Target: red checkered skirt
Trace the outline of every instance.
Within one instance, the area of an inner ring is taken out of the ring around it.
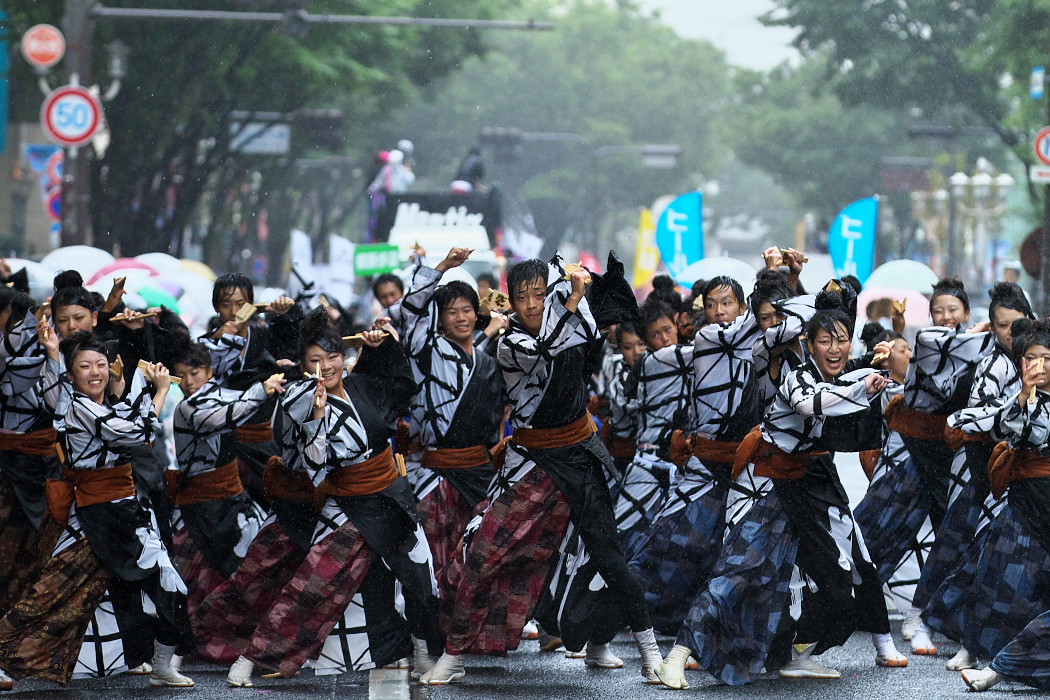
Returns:
[[[417,512],[433,556],[435,575],[440,583],[445,565],[462,538],[467,525],[473,515],[473,510],[455,487],[446,480],[442,479],[438,486],[417,504]],[[442,588],[441,597],[451,594]]]
[[[0,552],[3,558],[3,564],[0,568],[0,615],[5,614],[22,596],[28,587],[37,577],[49,558],[61,533],[61,527],[47,516],[40,530],[36,529],[25,515],[18,499],[8,480],[0,473]]]
[[[446,650],[454,654],[503,655],[518,647],[522,631],[542,593],[549,570],[555,560],[569,523],[570,510],[568,502],[549,476],[540,467],[535,467],[497,498],[485,512],[478,530],[470,536],[469,545],[463,538],[444,570],[445,585],[455,594],[442,599],[442,627],[447,636]]]
[[[209,662],[226,665],[236,660],[246,649],[259,623],[267,613],[303,562],[306,553],[294,546],[280,522],[273,522],[263,528],[253,541],[243,561],[232,577],[218,586],[196,609],[196,616],[192,619],[199,655]]]
[[[112,574],[95,554],[85,538],[73,543],[48,560],[36,581],[0,621],[0,667],[16,680],[32,676],[65,684],[71,677],[80,652],[86,630],[112,579]]]
[[[191,620],[196,618],[199,606],[212,592],[227,580],[222,574],[211,565],[189,535],[188,528],[183,528],[173,536],[173,540],[175,564],[187,585],[188,593],[187,607]]]
[[[290,581],[282,590],[253,635],[243,654],[257,665],[277,672],[287,679],[295,675],[307,660],[315,658],[367,575],[375,555],[351,521],[347,521],[312,547]]]

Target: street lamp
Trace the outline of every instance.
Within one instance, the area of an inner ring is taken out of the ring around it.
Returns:
[[[993,284],[999,253],[999,235],[1009,193],[1014,184],[1014,179],[1004,172],[994,177],[991,173],[992,164],[983,158],[978,160],[977,171],[972,177],[960,172],[955,173],[948,179],[957,215],[963,219],[960,228],[967,257],[976,263],[970,270],[968,282],[981,287]],[[995,246],[989,251],[989,245]]]

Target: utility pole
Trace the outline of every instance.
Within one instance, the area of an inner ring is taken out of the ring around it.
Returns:
[[[64,246],[90,243],[91,238],[90,195],[90,171],[87,149],[67,149],[63,167],[62,216],[61,242]],[[66,84],[91,85],[91,71],[93,20],[91,16],[91,0],[66,0],[62,29],[66,37],[68,50],[65,63]]]
[[[1050,182],[1044,188],[1044,200],[1041,243],[1042,248],[1040,274],[1042,284],[1040,285],[1041,291],[1039,305],[1044,315],[1050,313]],[[1050,126],[1050,95],[1047,99],[1047,125]]]

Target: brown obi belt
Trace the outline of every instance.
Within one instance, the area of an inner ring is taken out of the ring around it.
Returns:
[[[281,457],[274,456],[269,458],[263,476],[263,490],[266,498],[302,503],[313,503],[315,499],[315,488],[308,474],[302,471],[294,470],[285,466]]]
[[[898,432],[903,436],[927,441],[944,442],[948,416],[943,414],[933,414],[919,411],[904,405],[902,396],[898,396],[891,400],[886,409],[885,414],[890,429]]]
[[[165,473],[169,496],[176,505],[194,505],[236,496],[244,491],[239,472],[238,461],[235,459],[217,469],[187,478],[177,471],[171,469]]]
[[[991,443],[996,442],[989,433],[983,432],[965,432],[959,429],[946,425],[944,431],[944,439],[946,444],[952,452],[956,451],[966,443]]]
[[[0,451],[12,451],[35,456],[54,456],[56,452],[57,433],[55,429],[51,428],[25,433],[12,433],[0,432]]]
[[[694,456],[700,460],[720,463],[733,464],[736,460],[737,451],[742,443],[734,442],[713,440],[699,435],[687,435],[682,431],[677,430],[672,433],[669,456],[672,463],[679,467],[683,467],[688,461],[690,456]]]
[[[875,471],[883,453],[883,449],[874,449],[859,452],[859,459],[863,470],[869,482],[872,480]]]
[[[389,447],[381,453],[362,462],[351,464],[329,473],[325,480],[316,489],[317,500],[322,502],[326,496],[341,497],[363,496],[377,493],[387,488],[397,480],[401,472],[392,448]]]
[[[787,453],[770,443],[762,439],[761,429],[756,427],[742,440],[736,453],[732,475],[735,480],[751,462],[755,465],[755,475],[765,477],[779,479],[798,479],[805,475],[806,470],[813,457],[827,455],[826,451]]]
[[[63,479],[48,479],[45,484],[45,493],[51,517],[63,526],[68,523],[69,512],[74,500],[79,507],[83,507],[116,501],[137,495],[130,463],[99,470],[91,469],[76,470],[63,467]]]
[[[243,444],[254,444],[274,441],[275,438],[271,423],[260,423],[256,424],[249,424],[238,426],[234,433],[236,442]]]
[[[1000,499],[1012,482],[1024,479],[1050,477],[1050,458],[1044,457],[1034,450],[1013,450],[1006,441],[997,444],[989,461],[990,491],[996,499]]]
[[[423,451],[421,463],[424,467],[434,469],[462,469],[482,466],[490,463],[492,458],[490,452],[486,447],[480,445],[462,448],[428,448]]]
[[[554,428],[522,428],[516,429],[511,437],[514,444],[527,449],[538,449],[543,450],[571,446],[583,442],[598,431],[590,412],[585,412],[580,418],[567,425]]]

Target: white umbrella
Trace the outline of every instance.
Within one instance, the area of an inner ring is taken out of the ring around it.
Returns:
[[[41,264],[57,273],[68,270],[77,270],[85,280],[89,279],[95,272],[114,262],[114,256],[105,250],[85,245],[74,245],[56,249],[52,251],[41,260]]]
[[[39,301],[51,296],[53,292],[53,282],[56,271],[38,262],[12,257],[3,259],[9,266],[12,273],[16,273],[25,268],[29,279],[30,295]]]
[[[938,276],[925,264],[916,261],[903,259],[887,262],[875,269],[865,283],[865,287],[876,287],[894,289],[905,289],[914,291],[924,294],[931,294],[933,285],[938,281]]]
[[[182,270],[182,264],[180,260],[166,253],[158,252],[152,252],[135,256],[135,259],[148,265],[163,273],[175,273]]]

